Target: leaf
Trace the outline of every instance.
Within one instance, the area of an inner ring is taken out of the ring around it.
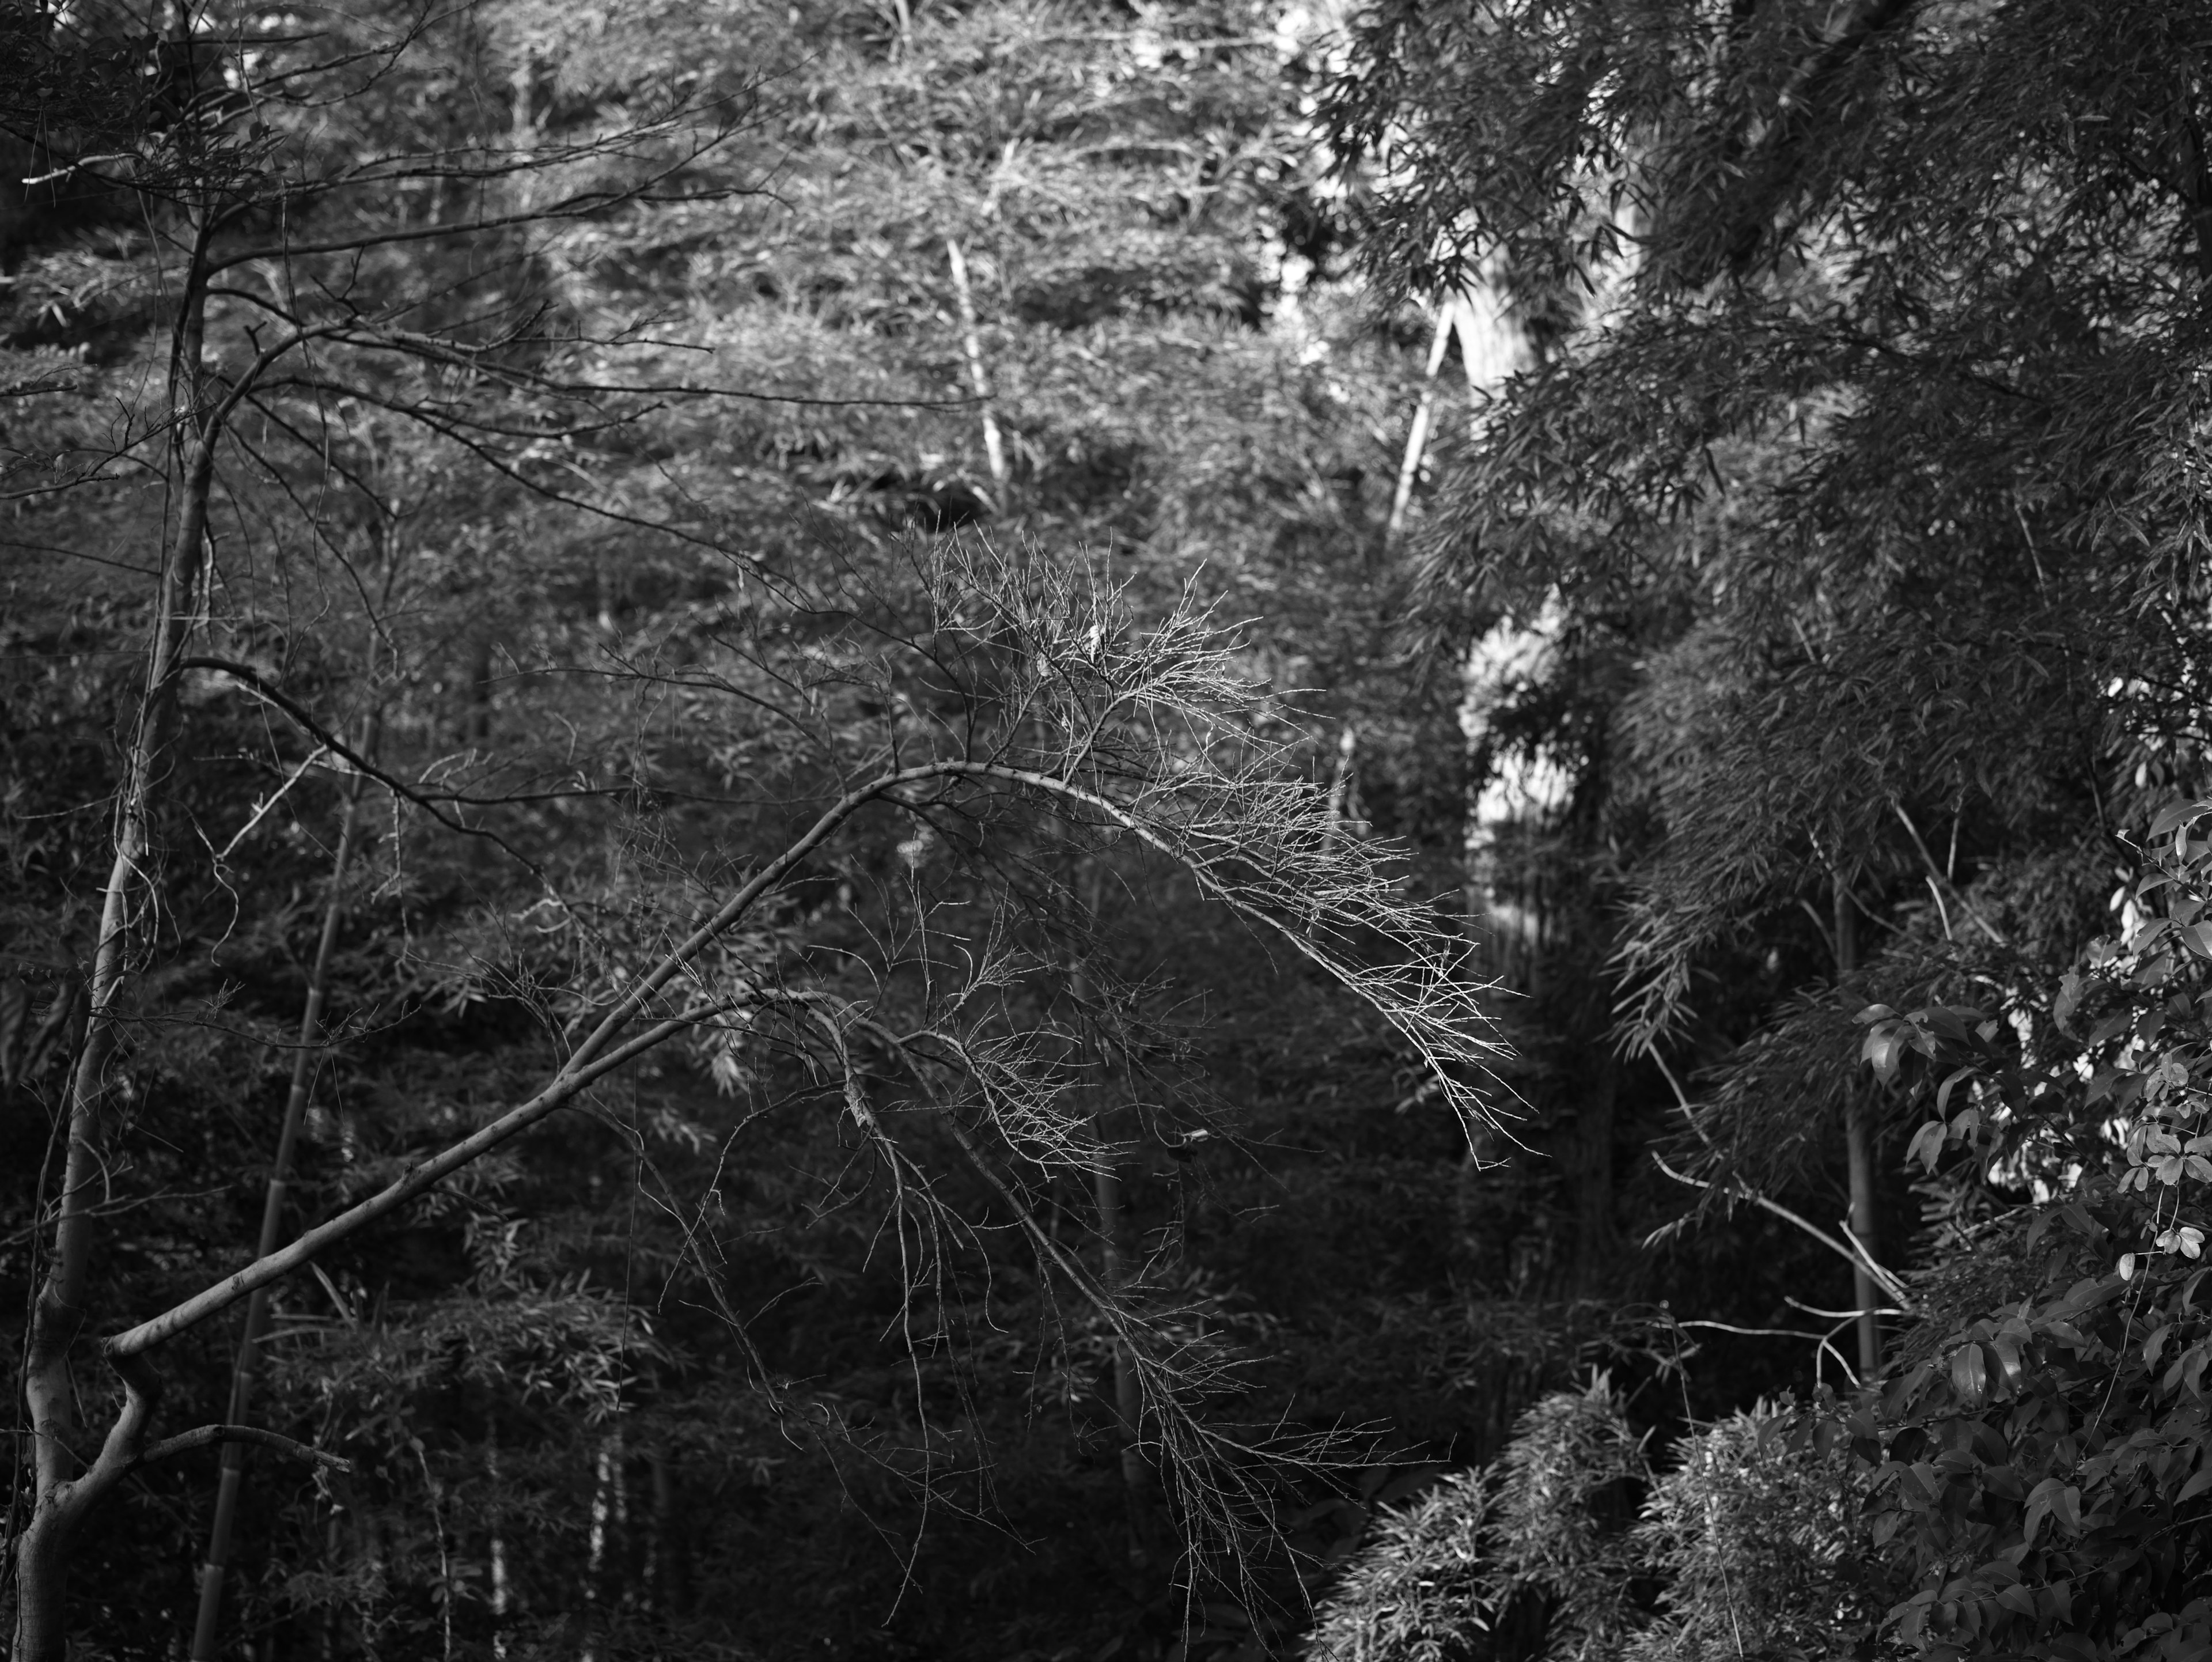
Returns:
[[[1959,1082],[1978,1071],[1976,1065],[1971,1063],[1955,1069],[1939,1086],[1936,1096],[1936,1109],[1939,1117],[1948,1112],[1948,1099],[1952,1091]]]
[[[1982,1475],[1983,1486],[1987,1492],[2005,1500],[2018,1501],[2024,1498],[2024,1491],[2014,1470],[2008,1464],[1998,1464],[1984,1467]]]
[[[1863,1048],[1863,1058],[1872,1064],[1880,1080],[1886,1085],[1895,1079],[1905,1045],[1904,1040],[1896,1031],[1877,1030],[1869,1032]]]
[[[2060,1478],[2048,1477],[2039,1481],[2030,1492],[2022,1525],[2024,1539],[2032,1543],[2043,1519],[2051,1514],[2065,1486]]]
[[[2060,1490],[2053,1503],[2053,1513],[2070,1531],[2078,1533],[2081,1528],[2081,1491],[2077,1485],[2066,1485]]]
[[[2069,971],[2063,977],[2060,990],[2054,1001],[2052,1013],[2055,1024],[2063,1032],[2070,1032],[2069,1025],[2072,1016],[2079,1007],[2085,988],[2084,977],[2077,972]]]
[[[2147,840],[2158,838],[2208,813],[2212,813],[2212,802],[2185,800],[2168,804],[2155,815],[2147,833]]]
[[[2172,927],[2167,919],[2159,916],[2152,916],[2143,920],[2128,937],[2126,948],[2129,953],[2139,955],[2166,937]]]
[[[2094,1026],[2086,1042],[2091,1047],[2104,1044],[2130,1025],[2134,1018],[2134,1012],[2124,1010],[2106,1017]]]
[[[2005,1610],[2033,1620],[2037,1615],[2034,1597],[2026,1587],[2013,1584],[2003,1588],[1996,1594],[1996,1603]]]
[[[1943,1121],[1939,1119],[1924,1123],[1916,1133],[1906,1150],[1905,1158],[1908,1162],[1916,1158],[1922,1160],[1926,1171],[1932,1173],[1940,1160],[1946,1141],[1947,1128]]]
[[[1986,1363],[1979,1344],[1970,1343],[1961,1347],[1954,1355],[1951,1363],[1951,1373],[1954,1384],[1962,1397],[1971,1403],[1978,1403],[1986,1390],[1987,1383]]]
[[[2212,1464],[2207,1464],[2189,1478],[2176,1495],[2173,1503],[2177,1507],[2212,1488]]]

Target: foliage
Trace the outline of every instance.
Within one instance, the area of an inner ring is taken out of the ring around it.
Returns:
[[[1310,1655],[1363,1662],[1431,1662],[1495,1656],[1616,1657],[1652,1662],[1733,1655],[1840,1657],[1855,1653],[1876,1618],[1881,1585],[1857,1511],[1864,1481],[1848,1476],[1850,1458],[1830,1413],[1765,1403],[1686,1434],[1656,1471],[1625,1417],[1626,1401],[1598,1374],[1583,1391],[1549,1395],[1523,1416],[1499,1463],[1447,1479],[1385,1520],[1332,1596],[1310,1640]]]
[[[176,686],[183,741],[157,770],[155,855],[134,870],[134,973],[115,1028],[112,1257],[94,1278],[86,1333],[112,1330],[236,1266],[260,1204],[325,889],[336,891],[337,950],[298,1166],[297,1221],[375,1202],[427,1158],[496,1120],[573,1060],[606,1002],[879,763],[1025,765],[1122,645],[1181,637],[1206,600],[1266,612],[1228,657],[1208,660],[1242,689],[1227,725],[1119,727],[1100,798],[1193,857],[1179,870],[1095,805],[983,782],[841,823],[716,950],[669,989],[748,997],[277,1288],[259,1417],[356,1470],[328,1482],[258,1454],[229,1595],[240,1628],[327,1650],[587,1646],[717,1653],[750,1609],[747,1645],[1097,1649],[1108,1636],[1155,1655],[1199,1629],[1167,1548],[1203,1491],[1125,1482],[1119,1373],[1196,1385],[1179,1422],[1242,1501],[1232,1540],[1293,1599],[1313,1555],[1287,1562],[1260,1526],[1327,1488],[1279,1457],[1370,1418],[1375,1386],[1316,1402],[1304,1324],[1371,1295],[1356,1263],[1287,1319],[1215,1267],[1256,1211],[1281,1211],[1273,1168],[1306,1160],[1356,1213],[1367,1168],[1334,1150],[1370,1144],[1423,1171],[1448,1231],[1468,1067],[1425,1088],[1418,1050],[1202,902],[1205,886],[1271,885],[1261,910],[1328,911],[1307,862],[1358,866],[1324,952],[1360,974],[1427,983],[1486,1033],[1389,849],[1315,819],[1314,756],[1334,754],[1292,688],[1369,739],[1366,817],[1453,846],[1451,772],[1419,755],[1389,666],[1367,667],[1394,584],[1376,579],[1392,400],[1406,376],[1395,341],[1368,329],[1327,271],[1286,277],[1278,218],[1309,184],[1279,76],[1299,43],[1271,15],[494,6],[301,18],[206,8],[191,52],[100,9],[9,15],[23,52],[59,63],[74,27],[119,69],[96,123],[53,103],[110,83],[31,76],[9,234],[10,1284],[43,1273],[41,1156],[67,1088],[106,833],[179,468],[173,411],[224,412],[205,428],[209,577]],[[204,1498],[186,1457],[142,1467],[137,1490],[79,1540],[86,1622],[102,1643],[152,1651],[188,1620]],[[1204,987],[1341,1036],[1328,1116],[1286,1113],[1294,1067],[1210,1075]],[[204,1326],[169,1346],[165,1419],[222,1415],[228,1336]],[[1246,808],[1289,809],[1270,877],[1222,838]],[[1403,1311],[1438,1295],[1451,1256],[1388,1289],[1400,1344],[1428,1343]],[[980,349],[1008,476],[991,476],[968,337]],[[1101,1167],[1123,1185],[1127,1242],[1094,1204]],[[167,114],[136,104],[146,65],[168,65]],[[363,803],[343,880],[331,868],[349,796]]]
[[[2195,1190],[2202,815],[2168,815],[2143,884],[2129,837],[2201,777],[2205,33],[2196,12],[2148,4],[1377,3],[1322,40],[1310,15],[1248,3],[474,5],[264,14],[214,1],[148,23],[116,7],[0,6],[0,344],[6,526],[0,1263],[26,1304],[37,1478],[8,1525],[22,1552],[77,1482],[119,1496],[77,1544],[85,1637],[151,1655],[185,1620],[204,1501],[191,1448],[135,1466],[156,1388],[165,1427],[221,1418],[231,1342],[191,1300],[245,1259],[298,1046],[313,1058],[291,1215],[354,1219],[273,1294],[258,1419],[354,1472],[254,1462],[230,1597],[235,1626],[303,1653],[1238,1657],[1287,1650],[1310,1596],[1353,1654],[2189,1654],[2201,1628]],[[1882,1378],[1791,1407],[1834,1363],[1846,1178],[1893,1323]],[[154,1385],[91,1368],[82,1340],[181,1309]],[[1498,339],[1438,332],[1431,384],[1419,349],[1465,289]],[[1209,1582],[1175,1532],[1209,1517],[1236,1572]],[[1437,432],[1436,487],[1402,442],[1418,398]],[[75,1428],[77,1402],[127,1422],[108,1458]],[[420,1195],[424,1160],[495,1143]],[[1455,338],[1474,407],[1442,409]],[[649,1023],[665,1044],[592,1072]],[[329,918],[320,1014],[301,1003]],[[1595,1362],[1623,1385],[1552,1395]]]
[[[2143,873],[2130,886],[2125,935],[2098,941],[2047,997],[2014,998],[1996,1012],[1964,1005],[1868,1009],[1865,1054],[1927,1113],[1910,1150],[1974,1230],[1975,1255],[2004,1273],[1935,1280],[1899,1372],[1861,1428],[1881,1434],[1871,1512],[1875,1532],[1914,1574],[1916,1590],[1890,1614],[1899,1636],[1925,1650],[2063,1655],[2197,1655],[2212,1640],[2190,1505],[2207,1487],[2202,1372],[2212,1348],[2193,1304],[2204,1230],[2189,1197],[2206,1174],[2195,1137],[2202,1109],[2190,1081],[2201,1059],[2198,915],[2206,904],[2207,846],[2191,833],[2206,808],[2185,802],[2152,820]],[[1967,1197],[1987,1197],[1978,1219]]]
[[[1540,1636],[1563,1657],[1601,1653],[1626,1629],[1627,1524],[1648,1476],[1642,1440],[1629,1429],[1620,1396],[1604,1375],[1594,1373],[1584,1391],[1547,1395],[1522,1415],[1498,1463],[1449,1480],[1389,1519],[1342,1580],[1309,1641],[1310,1655],[1355,1659],[1407,1658],[1425,1662],[1475,1654],[1474,1635],[1524,1630]]]
[[[1864,1488],[1826,1403],[1803,1410],[1787,1400],[1777,1405],[1764,1403],[1687,1435],[1674,1449],[1673,1466],[1655,1478],[1637,1531],[1637,1549],[1650,1575],[1660,1582],[1659,1612],[1620,1653],[1639,1662],[1678,1662],[1723,1655],[1838,1656],[1860,1654],[1884,1606],[1886,1567],[1869,1549],[1866,1525],[1858,1515]]]
[[[1645,827],[1620,952],[1629,1041],[1693,1032],[1693,977],[1764,923],[1770,940],[1836,875],[1863,890],[1920,887],[1923,860],[1898,819],[1970,818],[1964,846],[1978,860],[2038,846],[2052,819],[2087,819],[2106,719],[2156,722],[2116,677],[2178,684],[2196,649],[2185,628],[2131,639],[2123,618],[2168,615],[2200,557],[2200,506],[2179,488],[2191,454],[2196,220],[2186,177],[2114,159],[2160,155],[2196,95],[2186,69],[2203,45],[2166,7],[1861,5],[1826,21],[1784,5],[1747,12],[1595,5],[1375,8],[1331,109],[1366,203],[1376,273],[1450,289],[1492,269],[1527,308],[1568,288],[1593,297],[1546,361],[1514,381],[1463,461],[1453,524],[1431,551],[1446,614],[1534,616],[1548,594],[1583,628],[1650,618],[1645,673],[1621,709],[1623,828]]]

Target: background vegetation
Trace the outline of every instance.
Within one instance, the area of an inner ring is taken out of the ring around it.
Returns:
[[[2203,1198],[2211,807],[2202,775],[2212,27],[2197,7],[2068,0],[1468,0],[1349,9],[1108,3],[69,7],[0,1],[0,548],[8,864],[0,901],[0,1301],[21,1365],[6,1527],[18,1653],[82,1655],[1433,1659],[2212,1655]]]

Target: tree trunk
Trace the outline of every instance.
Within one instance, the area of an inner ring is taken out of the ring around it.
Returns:
[[[1130,1520],[1132,1562],[1148,1561],[1154,1474],[1142,1451],[1142,1391],[1135,1361],[1118,1336],[1114,1342],[1113,1390],[1123,1491]],[[1092,1123],[1103,1154],[1092,1178],[1092,1200],[1101,1254],[1101,1283],[1110,1294],[1118,1294],[1127,1286],[1133,1256],[1121,1172],[1110,1155],[1113,1109],[1107,1087],[1097,1087]],[[1069,964],[1069,989],[1081,1013],[1092,995],[1086,963],[1079,951]],[[1105,872],[1094,859],[1084,876],[1085,912],[1095,920],[1103,897]]]
[[[1856,1076],[1846,1088],[1845,1125],[1850,1203],[1850,1230],[1865,1257],[1878,1260],[1871,1128],[1864,1092]],[[1864,1263],[1853,1263],[1853,1306],[1861,1312],[1856,1324],[1861,1379],[1870,1379],[1880,1371],[1881,1348],[1879,1318],[1874,1313],[1879,1304],[1879,1289]],[[1857,969],[1856,912],[1846,880],[1838,870],[1833,880],[1836,970],[1838,983]]]
[[[1576,1197],[1577,1227],[1575,1279],[1579,1297],[1601,1297],[1616,1264],[1613,1158],[1620,1070],[1618,1060],[1606,1039],[1601,1016],[1589,1041],[1595,1048],[1595,1062],[1576,1111]]]
[[[489,1516],[489,1603],[493,1629],[492,1649],[495,1658],[504,1659],[507,1653],[507,1626],[510,1605],[510,1592],[495,1415],[487,1415],[485,1452],[489,1495],[487,1507]]]
[[[587,1562],[583,1588],[586,1637],[581,1653],[582,1662],[595,1662],[601,1622],[599,1615],[612,1546],[618,1552],[627,1512],[623,1472],[623,1450],[619,1425],[600,1440],[595,1455],[593,1491],[588,1515]]]
[[[1425,458],[1434,412],[1436,380],[1449,344],[1457,311],[1456,301],[1448,299],[1438,305],[1434,335],[1425,363],[1423,383],[1398,476],[1385,532],[1386,544],[1394,544],[1400,536]]]
[[[969,367],[971,380],[979,405],[988,468],[1002,496],[1010,474],[1003,441],[993,405],[993,391],[981,344],[981,337],[966,262],[957,242],[947,238],[946,247],[962,324],[963,350]],[[994,505],[1001,512],[1007,506],[1003,501]]]
[[[112,861],[88,986],[88,1017],[68,1102],[68,1141],[48,1269],[33,1305],[22,1386],[33,1447],[35,1495],[32,1513],[17,1541],[15,1662],[62,1662],[67,1649],[64,1608],[70,1543],[81,1518],[123,1474],[123,1466],[103,1475],[111,1449],[125,1465],[136,1449],[115,1445],[129,1420],[131,1438],[142,1438],[152,1392],[136,1386],[129,1403],[145,1397],[142,1414],[127,1406],[94,1469],[75,1479],[76,1392],[70,1355],[82,1324],[96,1222],[94,1204],[110,1163],[109,1067],[121,1004],[147,907],[132,900],[160,860],[155,820],[160,795],[173,767],[179,712],[180,659],[195,620],[206,557],[208,515],[218,428],[202,397],[204,232],[196,242],[180,304],[171,371],[172,405],[185,418],[177,443],[179,515],[164,557],[151,625],[146,678],[117,802]]]
[[[292,1075],[264,1201],[256,1256],[264,1257],[278,1247],[289,1178],[314,1071],[331,957],[343,915],[343,886],[354,834],[362,778],[356,774],[345,795],[325,911],[298,1031]],[[200,1598],[192,1647],[192,1662],[211,1662],[216,1652],[222,1598],[246,1453],[244,1443],[224,1444],[216,1504],[201,1576]],[[225,1424],[246,1423],[269,1313],[270,1289],[264,1287],[249,1298],[234,1371]]]

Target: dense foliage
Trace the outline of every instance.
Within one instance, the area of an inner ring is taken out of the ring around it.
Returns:
[[[1337,15],[1233,0],[255,8],[0,3],[0,622],[6,871],[0,903],[0,1272],[20,1380],[6,1535],[21,1655],[264,1655],[1510,1659],[2212,1655],[2205,1111],[2212,799],[2202,758],[2212,32],[2200,7],[2075,0],[1389,0]]]
[[[1615,983],[1617,1045],[1703,1079],[1662,1151],[1697,1203],[1673,1239],[1784,1209],[1855,1266],[1856,1297],[1778,1300],[1764,1326],[1879,1298],[1893,1307],[1879,1379],[1804,1422],[1849,1444],[1866,1492],[1849,1551],[1893,1581],[1876,1641],[1943,1654],[2195,1655],[2204,1644],[2185,1278],[2164,1270],[2201,1246],[2188,1210],[2191,974],[2155,920],[2193,925],[2191,888],[2160,869],[2129,883],[2200,776],[2193,691],[2203,684],[2203,95],[2209,36],[2195,9],[2152,5],[1619,6],[1595,4],[1371,8],[1330,107],[1381,276],[1448,289],[1480,272],[1552,336],[1461,454],[1449,524],[1429,540],[1431,630],[1448,655],[1516,626],[1557,643],[1508,714],[1597,700],[1602,753],[1566,720],[1506,730],[1597,800],[1581,868],[1618,898],[1596,923]],[[1856,1641],[1841,1604],[1786,1646],[1841,1653]],[[1722,1553],[1750,1586],[1767,1577],[1749,1551]]]

